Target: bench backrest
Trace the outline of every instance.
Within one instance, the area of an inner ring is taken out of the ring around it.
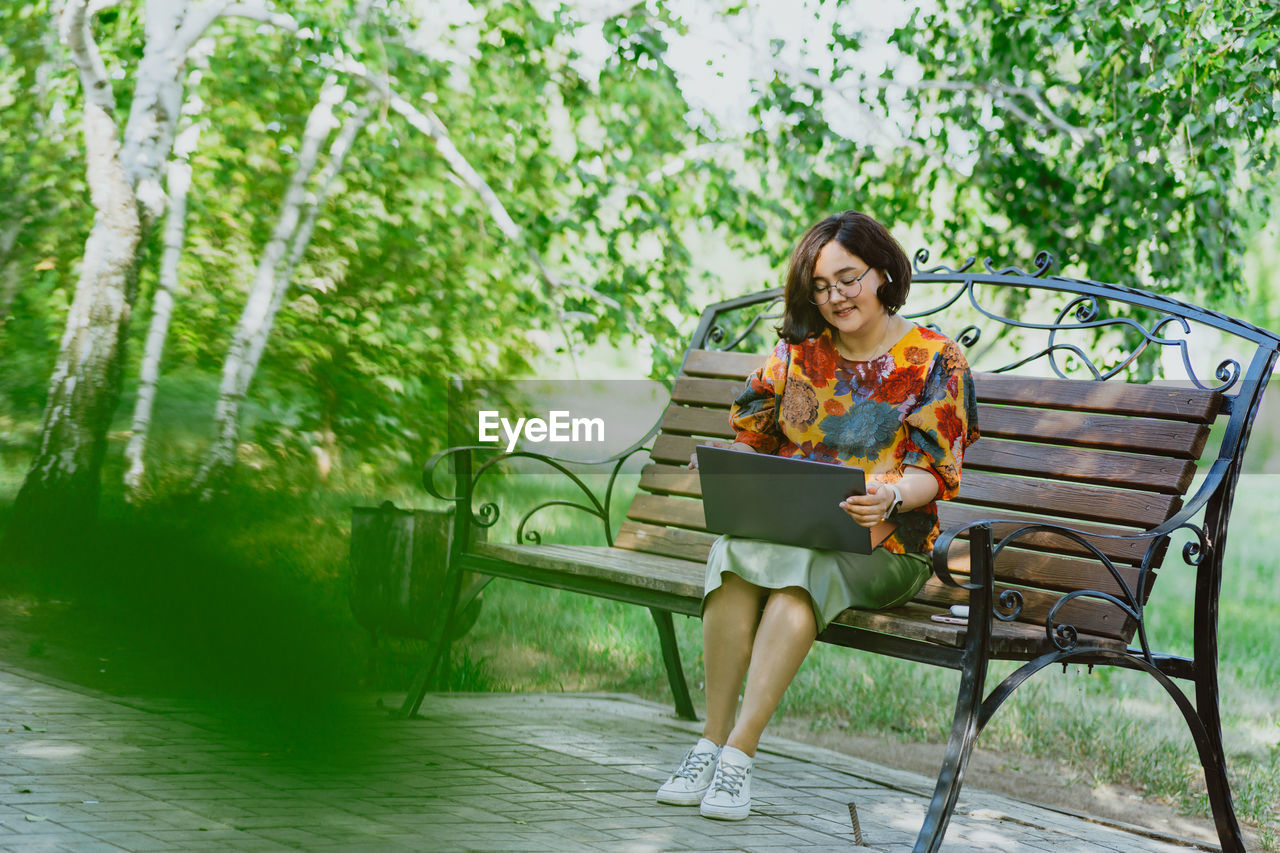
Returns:
[[[929,258],[920,252],[905,317],[943,331],[963,346],[975,373],[982,438],[966,452],[960,496],[939,506],[943,528],[978,519],[1009,519],[992,530],[997,540],[1014,529],[1045,521],[1103,534],[1149,530],[1178,512],[1198,470],[1209,472],[1193,499],[1197,513],[1191,535],[1200,541],[1179,556],[1194,565],[1214,609],[1227,523],[1249,433],[1280,350],[1280,335],[1153,293],[1110,284],[1047,275],[1053,259],[1041,252],[1031,272],[966,261],[960,268],[919,269]],[[771,332],[781,311],[779,289],[720,302],[703,312],[626,520],[614,541],[618,547],[703,562],[715,536],[705,531],[697,474],[684,466],[700,438],[731,438],[727,408],[777,339]],[[1041,628],[1054,604],[1074,591],[1094,591],[1065,602],[1054,621],[1087,633],[1130,640],[1138,622],[1098,593],[1131,602],[1131,611],[1147,600],[1169,540],[1089,540],[1113,566],[1120,580],[1086,546],[1065,536],[1031,532],[1000,552],[995,568],[999,590],[1015,588],[1023,599],[1018,620]],[[966,592],[930,579],[916,601],[941,606],[965,601]],[[1179,383],[1146,381],[1163,364],[1188,376]],[[960,542],[949,553],[954,572],[967,571],[966,547]],[[1198,464],[1207,447],[1217,454],[1212,466]]]
[[[943,526],[996,516],[1031,523],[1048,520],[1098,532],[1128,532],[1157,526],[1180,508],[1221,403],[1220,393],[1136,384],[976,375],[981,437],[966,453],[960,495],[939,505]],[[676,383],[636,496],[615,542],[618,547],[703,561],[715,536],[705,531],[697,472],[685,467],[696,443],[707,438],[732,439],[727,410],[750,372],[764,361],[759,354],[692,350]],[[1024,599],[1019,620],[1042,626],[1052,603],[1066,591],[1093,589],[1125,596],[1113,576],[1097,561],[1077,558],[1088,553],[1079,543],[1056,536],[1032,534],[1020,548],[1003,551],[995,568],[1001,588],[1016,587]],[[1092,599],[1076,599],[1064,607],[1060,618],[1082,632],[1129,639],[1136,624],[1113,606]],[[1096,540],[1132,589],[1136,590],[1146,544]],[[963,592],[931,578],[915,600],[941,606],[963,602]],[[966,553],[953,548],[953,567],[965,572]]]

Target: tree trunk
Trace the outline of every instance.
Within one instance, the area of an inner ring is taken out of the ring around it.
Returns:
[[[134,186],[156,182],[172,143],[171,91],[181,92],[181,73],[188,51],[225,3],[207,2],[191,17],[187,0],[148,0],[147,41],[137,71],[136,93],[123,137],[114,119],[115,101],[111,83],[91,32],[92,14],[103,6],[88,0],[67,0],[59,19],[60,34],[78,70],[85,103],[83,124],[86,153],[86,172],[95,219],[85,246],[80,275],[50,382],[37,455],[16,499],[5,540],[5,552],[21,554],[61,546],[75,539],[66,532],[80,530],[95,519],[108,428],[120,397],[124,346],[135,291],[139,247],[146,229],[163,208],[163,196],[141,206]],[[142,142],[152,137],[161,141],[149,146]],[[152,78],[169,74],[174,82]]]
[[[198,123],[185,130],[179,138],[177,157],[169,163],[167,184],[169,200],[163,243],[163,256],[152,307],[152,314],[140,370],[139,388],[130,430],[130,438],[125,450],[127,469],[124,479],[127,498],[134,503],[144,495],[145,450],[149,432],[158,378],[178,284],[178,268],[185,242],[187,199],[193,169],[186,157],[195,149],[200,130]]]
[[[306,126],[296,168],[280,208],[275,228],[261,255],[251,290],[226,357],[214,417],[215,437],[194,480],[193,488],[205,501],[224,488],[234,466],[239,434],[240,411],[259,363],[276,316],[286,294],[294,267],[305,251],[314,226],[314,219],[358,131],[368,117],[367,109],[349,121],[333,145],[322,186],[304,216],[307,199],[306,186],[316,168],[321,146],[337,122],[332,109],[344,99],[346,90],[332,75],[325,83]]]
[[[39,537],[57,528],[63,536],[95,517],[99,486],[99,473],[106,446],[106,433],[120,393],[123,338],[127,327],[136,278],[137,250],[142,234],[135,198],[120,162],[117,129],[109,110],[91,100],[85,106],[84,131],[88,160],[87,177],[97,217],[88,237],[80,275],[50,385],[37,456],[17,497],[9,527],[9,545],[21,551],[43,544],[33,537],[18,545],[13,535]]]

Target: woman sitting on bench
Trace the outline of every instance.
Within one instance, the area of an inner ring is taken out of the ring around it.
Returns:
[[[780,342],[734,402],[729,414],[739,449],[855,466],[866,471],[867,494],[846,498],[840,505],[855,523],[870,529],[874,547],[871,555],[817,550],[727,536],[717,539],[709,553],[703,604],[706,721],[702,736],[657,794],[659,803],[699,805],[702,816],[738,821],[749,814],[752,762],[761,734],[816,638],[830,620],[848,607],[886,609],[909,602],[929,576],[929,552],[939,532],[935,500],[953,497],[959,488],[963,450],[978,437],[975,399],[968,364],[954,341],[897,315],[908,294],[912,270],[904,250],[881,223],[864,214],[848,210],[810,227],[793,252],[787,277]]]

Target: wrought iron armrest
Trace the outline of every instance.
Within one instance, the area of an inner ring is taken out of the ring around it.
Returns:
[[[1187,528],[1194,518],[1219,491],[1226,480],[1230,469],[1236,461],[1226,458],[1217,458],[1211,466],[1204,482],[1194,495],[1183,506],[1180,510],[1159,526],[1138,534],[1134,534],[1134,538],[1158,538],[1166,536],[1181,528]],[[1202,541],[1205,537],[1199,528],[1194,528]]]
[[[1137,623],[1137,631],[1143,656],[1150,662],[1152,657],[1146,634],[1141,591],[1145,588],[1161,543],[1177,530],[1189,530],[1197,537],[1183,548],[1183,558],[1188,564],[1197,565],[1209,546],[1204,530],[1194,520],[1206,503],[1216,495],[1226,480],[1233,460],[1219,457],[1214,463],[1200,489],[1179,511],[1164,522],[1148,530],[1125,534],[1100,534],[1051,523],[1030,523],[996,517],[974,521],[943,531],[936,542],[932,555],[932,572],[944,584],[969,591],[971,600],[993,600],[992,617],[1004,621],[1015,620],[1022,610],[1022,594],[1006,588],[995,603],[993,574],[977,567],[993,566],[1000,553],[1031,534],[1050,534],[1070,540],[1085,550],[1109,571],[1122,595],[1117,595],[1100,590],[1075,590],[1060,597],[1049,610],[1045,621],[1046,635],[1060,649],[1067,652],[1076,646],[1078,633],[1074,626],[1057,623],[1057,615],[1069,601],[1083,597],[1103,600],[1117,607]],[[968,582],[959,581],[950,571],[947,555],[957,536],[979,528],[991,528],[994,524],[1018,525],[990,544],[989,553],[970,563],[975,568]],[[1131,586],[1107,555],[1095,543],[1096,539],[1117,542],[1150,541],[1140,566],[1136,584]]]
[[[931,557],[933,575],[946,585],[970,591],[970,620],[980,611],[979,602],[992,601],[991,616],[1001,621],[1012,621],[1020,614],[1022,607],[1022,595],[1015,590],[1004,590],[997,599],[994,593],[994,577],[991,572],[978,571],[976,579],[965,582],[959,581],[951,571],[948,562],[948,554],[955,539],[964,533],[985,527],[989,535],[991,526],[1005,520],[994,518],[973,521],[944,530],[935,542]],[[1000,548],[1000,544],[992,544],[989,563],[994,566],[994,559]],[[975,573],[971,572],[970,577],[974,579]]]
[[[496,503],[486,502],[473,512],[472,503],[480,478],[503,461],[518,458],[532,459],[547,465],[565,476],[581,491],[586,503],[557,499],[542,502],[526,512],[520,519],[516,531],[516,542],[538,544],[541,537],[534,531],[526,531],[526,524],[535,513],[549,506],[564,506],[579,510],[600,519],[607,544],[614,544],[609,519],[615,484],[623,466],[630,457],[647,448],[647,444],[659,429],[660,423],[655,423],[646,434],[626,449],[604,458],[593,460],[568,460],[550,455],[525,451],[500,452],[492,445],[466,445],[447,448],[432,455],[424,465],[423,485],[432,496],[456,504],[457,512],[470,524],[483,528],[490,528],[499,521],[500,509]],[[612,465],[608,482],[602,499],[571,469]],[[437,468],[448,458],[456,456],[454,491],[444,495],[436,485]],[[471,457],[475,451],[488,451],[494,454],[471,472]]]

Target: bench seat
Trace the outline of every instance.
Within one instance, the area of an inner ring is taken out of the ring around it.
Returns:
[[[662,609],[689,616],[700,616],[705,564],[687,560],[604,546],[524,545],[478,542],[464,560],[465,567],[471,571]],[[957,649],[965,647],[968,627],[934,621],[932,615],[948,613],[946,608],[915,600],[903,607],[880,611],[846,610],[837,616],[824,634],[823,641],[856,647],[864,645],[848,635],[850,629],[885,634]],[[1017,660],[1030,659],[1055,650],[1044,630],[1021,622],[998,623],[993,626],[990,649],[994,658]],[[1081,633],[1080,644],[1122,652],[1127,645],[1118,638]]]

